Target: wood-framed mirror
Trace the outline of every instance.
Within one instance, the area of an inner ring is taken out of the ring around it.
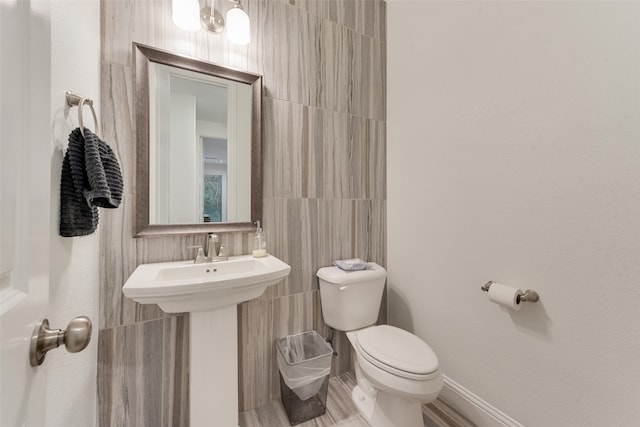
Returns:
[[[261,76],[139,44],[133,42],[136,155],[135,172],[134,237],[147,237],[182,234],[238,232],[252,231],[262,216],[262,167],[261,122],[262,82]]]

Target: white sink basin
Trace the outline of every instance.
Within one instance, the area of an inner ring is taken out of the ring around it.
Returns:
[[[262,258],[254,258],[250,255],[229,257],[228,261],[195,264],[191,261],[168,262],[139,265],[127,281],[122,290],[126,296],[141,304],[158,304],[163,311],[170,313],[185,312],[209,311],[238,304],[260,296],[268,286],[275,284],[287,276],[291,269],[289,265],[270,255]]]

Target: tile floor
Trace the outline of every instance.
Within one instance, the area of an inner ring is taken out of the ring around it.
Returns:
[[[327,401],[327,410],[324,415],[297,425],[303,427],[321,427],[330,426],[353,427],[369,427],[368,423],[358,412],[351,400],[351,391],[355,385],[355,379],[353,373],[346,373],[341,376],[331,378],[329,382],[329,389]],[[280,400],[275,400],[270,403],[259,408],[240,413],[240,427],[290,427],[289,421]],[[431,404],[423,406],[423,416],[425,427],[474,427],[474,424],[462,416],[440,399]]]

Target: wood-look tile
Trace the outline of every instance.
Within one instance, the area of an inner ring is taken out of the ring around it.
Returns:
[[[377,3],[378,7],[376,31],[376,38],[382,42],[386,43],[386,35],[387,37],[386,30],[386,1],[380,1]]]
[[[103,0],[101,4],[101,18],[102,42],[101,47],[103,60],[123,65],[131,65],[132,41],[153,46],[160,46],[162,39],[162,34],[165,27],[164,22],[165,10],[162,6],[162,0],[147,0],[143,1],[131,0],[121,0],[115,1]]]
[[[291,265],[291,271],[289,275],[283,282],[273,287],[271,296],[282,296],[317,289],[317,280],[316,275],[317,269],[328,264],[318,258],[318,248],[323,244],[319,240],[322,230],[318,228],[318,201],[314,199],[265,199],[264,209],[265,215],[265,234],[268,244],[269,252]]]
[[[309,309],[313,311],[314,320],[313,329],[317,331],[321,335],[326,338],[331,338],[332,332],[330,327],[325,324],[322,314],[321,302],[321,298],[319,290],[316,290],[312,293],[313,297],[313,307]],[[332,375],[335,375],[336,370],[332,369]]]
[[[345,333],[340,331],[334,331],[332,343],[334,348],[335,354],[332,360],[332,375],[341,375],[351,370],[353,365],[352,359],[353,355],[351,345]]]
[[[348,371],[343,375],[335,376],[330,379],[329,386],[329,390],[327,402],[327,410],[332,416],[336,423],[358,415],[358,411],[351,399],[351,392],[355,385],[355,380]]]
[[[264,197],[279,197],[302,198],[303,177],[302,134],[302,115],[303,107],[297,104],[266,98],[263,106],[266,116],[264,122],[264,160],[265,190]]]
[[[297,426],[304,427],[321,427],[334,426],[335,422],[332,417],[330,413],[326,412],[325,414],[299,424]]]
[[[242,3],[245,10],[251,19],[250,21],[251,41],[249,45],[244,47],[238,46],[231,44],[228,50],[233,53],[233,57],[240,57],[244,60],[244,65],[240,64],[236,67],[260,75],[264,75],[264,58],[269,52],[272,46],[267,42],[263,33],[269,28],[264,24],[267,23],[269,6],[267,1],[262,0],[248,0]]]
[[[168,261],[178,261],[192,259],[195,253],[190,252],[189,246],[206,244],[206,233],[198,235],[191,235],[164,237],[144,238],[136,239],[136,256],[138,264]]]
[[[370,426],[368,422],[366,421],[362,415],[358,414],[347,419],[343,420],[336,424],[336,426],[345,427],[368,427]]]
[[[330,113],[317,108],[305,106],[271,98],[265,98],[263,109],[265,116],[263,132],[264,150],[264,197],[309,198],[321,198],[325,196],[325,185],[324,150],[325,134]],[[277,125],[284,122],[287,125]]]
[[[97,381],[97,426],[112,426],[112,416],[114,404],[113,399],[119,397],[114,395],[113,390],[113,386],[117,384],[117,380],[113,378],[116,373],[115,366],[115,358],[114,353],[116,350],[114,343],[115,328],[103,330],[99,330],[98,335]]]
[[[275,120],[275,114],[274,99],[264,96],[262,102],[262,151],[263,175],[262,190],[264,199],[272,198],[275,196],[276,184],[276,180],[280,180],[279,176],[274,168],[277,160],[278,144],[276,133],[279,132]],[[263,212],[265,208],[263,202]]]
[[[318,171],[309,171],[318,176],[318,181],[324,181],[324,191],[316,190],[316,194],[330,198],[353,198],[357,199],[384,198],[384,158],[386,147],[384,141],[384,127],[379,122],[339,113],[323,111],[319,115],[322,119],[322,135],[319,131],[316,135],[322,136],[322,148],[315,145],[310,148],[316,150],[313,159],[317,167],[322,163],[322,174]],[[314,186],[308,187],[313,190]]]
[[[348,130],[348,117],[344,114],[333,112],[327,112],[323,118],[323,126],[325,130],[323,134],[323,165],[325,181],[325,198],[329,199],[349,197],[349,188],[351,179],[349,174],[350,158],[350,142]]]
[[[384,240],[386,223],[383,213],[384,205],[384,201],[368,200],[358,200],[354,202],[353,230],[354,248],[354,254],[358,257],[365,260],[378,263],[384,266],[385,262]]]
[[[186,315],[167,316],[157,306],[137,304],[123,296],[120,287],[139,263],[190,259],[187,245],[204,244],[204,235],[143,239],[132,238],[135,151],[131,63],[132,41],[264,75],[263,137],[264,163],[264,221],[269,251],[292,265],[291,276],[239,310],[240,403],[246,409],[269,401],[276,392],[273,347],[275,335],[309,327],[326,335],[329,331],[322,320],[315,271],[339,258],[365,257],[384,264],[385,256],[385,77],[385,3],[381,0],[242,0],[251,19],[252,43],[246,47],[232,46],[225,38],[202,32],[190,33],[178,29],[171,20],[171,0],[101,1],[102,55],[101,113],[102,134],[118,154],[125,178],[125,199],[120,209],[101,214],[100,340],[104,349],[98,386],[104,399],[99,399],[101,425],[119,425],[125,419],[133,425],[153,425],[157,418],[143,402],[162,402],[162,425],[186,425],[188,394],[187,358]],[[142,357],[138,349],[150,347],[147,335],[158,337],[157,325],[162,325],[162,338],[171,350],[165,350],[162,360],[150,360],[147,367],[124,359]],[[231,255],[250,253],[252,233],[222,234],[221,240]],[[131,398],[132,385],[150,370],[162,370],[165,380]],[[332,373],[339,373],[351,366],[348,340],[342,336],[334,340],[340,355],[333,362]]]
[[[133,139],[132,71],[131,67],[102,61],[101,69],[101,110],[100,115],[101,123],[100,136],[113,150],[118,158],[123,178],[123,194],[134,194],[135,177],[134,172],[135,150],[136,145]]]
[[[355,253],[355,242],[354,238],[355,232],[354,226],[355,218],[355,201],[347,199],[337,199],[329,201],[325,214],[329,215],[328,222],[325,218],[324,222],[329,224],[328,229],[325,229],[325,233],[330,237],[330,259],[327,265],[331,265],[333,260],[354,258],[363,256]]]
[[[188,322],[188,316],[180,316],[103,330],[99,333],[98,388],[99,397],[98,422],[99,426],[126,425],[149,425],[188,426]],[[164,393],[157,392],[165,389]]]
[[[386,47],[383,42],[378,41],[332,22],[323,22],[320,40],[320,73],[322,80],[319,96],[319,105],[329,110],[383,121],[385,120],[385,90],[386,66],[382,61],[386,59]]]
[[[124,197],[118,210],[102,210],[100,225],[100,264],[100,327],[104,329],[131,323],[135,321],[135,303],[125,300],[120,289],[135,267],[134,249],[135,245],[132,239],[132,229],[134,182],[132,169],[134,146],[131,132],[132,128],[130,102],[130,67],[103,62],[101,70],[103,76],[101,87],[101,136],[112,148],[118,157],[123,176],[124,186]]]
[[[358,30],[357,24],[357,12],[358,0],[346,0],[337,4],[338,8],[338,22],[342,25],[354,31]]]
[[[262,427],[259,420],[255,409],[244,411],[239,413],[239,426],[244,427]]]
[[[297,0],[301,7],[310,12],[339,24],[357,32],[378,40],[384,41],[386,35],[384,31],[386,16],[385,14],[384,1],[380,0],[354,0],[336,1],[314,0]]]
[[[159,320],[115,328],[109,331],[100,331],[99,347],[98,382],[100,395],[98,413],[98,419],[101,426],[118,425],[161,425],[162,417],[162,394],[157,391],[162,390],[163,356],[163,321]]]
[[[276,400],[256,409],[256,416],[259,426],[289,426],[290,424],[285,411],[280,401]]]
[[[317,105],[317,86],[321,83],[318,77],[320,28],[320,19],[284,2],[274,1],[266,2],[267,11],[262,35],[266,44],[269,48],[264,55],[263,68],[266,96],[307,105]]]
[[[326,118],[329,113],[321,109],[309,108],[303,118],[305,125],[305,130],[302,135],[305,137],[306,159],[306,171],[307,187],[303,189],[303,197],[312,198],[324,198],[327,194],[325,183],[327,176],[327,172],[325,169],[325,163],[324,138]]]
[[[353,39],[357,36],[354,32],[332,22],[325,21],[322,26],[320,57],[320,66],[323,82],[320,94],[320,106],[326,109],[345,113],[349,111],[348,106],[352,104],[354,95],[354,83],[357,78],[354,74],[355,43]]]
[[[329,380],[329,386],[327,402],[327,410],[324,415],[310,420],[299,425],[303,427],[322,426],[359,427],[369,427],[370,425],[358,411],[351,399],[351,392],[357,383],[352,371],[339,376],[333,377]],[[239,426],[244,427],[286,427],[290,425],[283,406],[277,398],[261,407],[239,413]],[[473,423],[465,418],[454,409],[438,398],[434,403],[423,405],[423,418],[425,427],[476,427]]]
[[[100,266],[99,311],[100,315],[99,324],[101,330],[135,322],[135,303],[131,300],[125,299],[122,293],[122,286],[135,267],[135,247],[132,239],[122,239],[121,235],[126,228],[131,226],[132,214],[130,201],[132,194],[125,194],[119,209],[103,210],[100,220]]]
[[[289,1],[289,3],[306,11],[311,14],[324,20],[328,20],[329,9],[328,8],[330,2],[325,0],[295,0],[293,1]]]
[[[290,274],[287,283],[289,285],[285,294],[292,294],[298,292],[304,292],[312,290],[316,281],[315,276],[317,268],[313,256],[313,247],[314,243],[312,231],[314,227],[317,212],[314,210],[310,209],[310,204],[307,199],[300,199],[298,200],[288,200],[286,206],[286,216],[288,225],[291,231],[287,233],[287,246],[288,258],[295,267]]]
[[[314,326],[314,311],[309,307],[313,307],[314,292],[307,292],[276,298],[271,301],[270,314],[273,319],[272,333],[275,340],[294,334],[307,331],[312,330]]]
[[[368,66],[371,76],[369,88],[363,88],[363,91],[369,89],[368,100],[369,113],[367,117],[380,121],[386,121],[386,44],[373,42],[371,48]]]
[[[189,427],[189,344],[190,328],[189,315],[185,314],[165,319],[163,325],[163,346],[164,352],[163,356],[162,415],[162,425],[168,427]]]
[[[386,200],[386,126],[384,122],[373,120],[369,120],[366,132],[367,136],[365,140],[367,144],[368,159],[366,171],[364,172],[368,178],[368,187],[365,194],[365,199],[382,200]]]
[[[378,6],[377,2],[373,6],[369,4],[367,0],[356,0],[356,11],[355,28],[358,33],[374,38],[378,15]]]
[[[238,332],[239,352],[238,356],[239,374],[239,407],[241,411],[261,406],[270,401],[270,372],[272,368],[273,342],[270,313],[270,300],[257,299],[238,305]]]

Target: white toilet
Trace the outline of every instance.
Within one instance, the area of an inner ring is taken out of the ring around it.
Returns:
[[[442,376],[436,355],[427,344],[418,337],[404,330],[388,325],[373,326],[377,320],[386,278],[386,269],[375,263],[368,263],[368,269],[348,272],[335,267],[325,267],[318,270],[323,318],[327,325],[337,330],[345,331],[356,355],[355,365],[357,384],[352,393],[353,402],[372,427],[424,427],[421,405],[435,400],[443,386]]]

